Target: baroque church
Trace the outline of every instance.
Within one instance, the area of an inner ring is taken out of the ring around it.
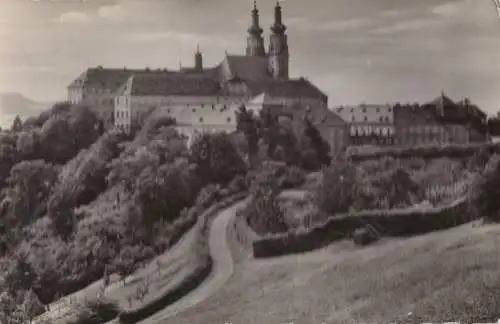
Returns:
[[[259,11],[255,2],[251,14],[251,22],[246,40],[246,53],[242,55],[232,55],[227,53],[217,66],[207,67],[203,66],[203,56],[198,48],[194,56],[194,66],[177,70],[162,69],[154,70],[149,69],[135,70],[130,69],[89,68],[68,86],[68,100],[72,103],[83,103],[95,110],[108,126],[128,131],[135,120],[146,113],[171,116],[176,119],[179,130],[190,138],[196,133],[206,131],[233,131],[236,127],[235,112],[242,104],[255,111],[268,106],[300,106],[309,111],[318,110],[331,115],[327,107],[328,97],[305,77],[291,78],[289,74],[290,57],[286,30],[279,1],[274,8],[274,21],[270,29],[268,50],[266,51],[262,28],[259,21]],[[326,117],[322,116],[323,122]]]

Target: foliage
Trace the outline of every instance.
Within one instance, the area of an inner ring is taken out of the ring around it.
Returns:
[[[99,324],[107,322],[117,317],[120,311],[119,306],[112,302],[102,299],[92,300],[87,302],[83,305],[78,307],[76,316],[75,320],[70,321],[70,324]]]
[[[257,175],[257,176],[254,180],[250,189],[251,196],[251,200],[241,212],[249,225],[254,231],[260,235],[263,235],[269,233],[278,233],[287,231],[288,228],[285,219],[284,211],[281,207],[277,198],[280,191],[279,185],[274,177],[270,177],[268,173],[263,172]]]
[[[196,165],[196,174],[201,180],[203,185],[210,183],[228,184],[237,174],[244,174],[246,171],[246,165],[234,144],[229,134],[221,132],[210,134],[204,133],[197,137],[194,141],[190,149],[190,161]]]
[[[20,132],[22,129],[22,121],[19,115],[16,115],[14,119],[11,127],[11,131],[14,133]]]
[[[318,187],[315,191],[314,199],[319,209],[329,214],[331,214],[347,212],[352,205],[354,205],[356,197],[361,193],[359,182],[357,180],[357,173],[354,167],[346,163],[338,162],[324,169],[322,179]]]
[[[9,177],[6,182],[8,183],[7,193],[4,199],[8,200],[9,207],[9,218],[11,226],[17,226],[17,224],[25,225],[44,214],[46,207],[46,202],[53,183],[56,181],[58,169],[54,166],[46,163],[42,160],[33,160],[31,161],[24,161],[19,163],[12,167]]]
[[[311,170],[317,170],[320,166],[329,165],[331,161],[330,154],[330,147],[327,141],[322,137],[320,132],[318,129],[309,119],[305,118],[304,121],[304,136],[308,140],[310,148],[312,149],[308,151],[308,155],[305,155],[303,159],[303,164],[304,168]]]
[[[500,221],[500,200],[498,199],[500,192],[500,155],[496,154],[491,157],[482,173],[478,174],[469,192],[469,197],[470,205],[473,209],[472,212],[478,216],[481,216],[488,220],[498,222]]]
[[[249,159],[253,165],[256,158],[257,157],[259,149],[258,145],[259,141],[259,121],[254,114],[252,110],[247,110],[243,105],[236,114],[237,127],[237,131],[242,132],[245,136],[247,144],[248,153]]]

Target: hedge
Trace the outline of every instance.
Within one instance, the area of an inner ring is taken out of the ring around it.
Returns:
[[[439,158],[443,157],[454,158],[462,158],[471,156],[483,149],[485,149],[491,154],[496,153],[500,153],[500,145],[497,143],[473,143],[469,144],[452,144],[428,146],[402,147],[391,147],[378,150],[380,151],[370,152],[354,152],[350,154],[347,154],[346,158],[356,161],[361,161],[373,159],[377,159],[382,157],[405,158],[419,157],[424,158]]]
[[[336,240],[346,237],[350,237],[356,229],[369,224],[379,231],[382,236],[405,236],[416,235],[452,227],[471,221],[471,217],[467,217],[468,205],[467,199],[463,198],[447,206],[440,207],[423,210],[414,209],[382,210],[363,211],[355,214],[344,214],[332,216],[325,222],[310,228],[282,234],[267,236],[253,242],[253,254],[255,258],[272,257],[296,253],[308,252],[325,246]]]
[[[237,241],[246,248],[252,248],[253,241],[255,241],[262,237],[256,233],[248,224],[244,216],[240,214],[240,211],[238,211],[232,225],[235,231]]]
[[[198,222],[196,223],[197,229],[197,239],[193,248],[196,262],[196,266],[190,274],[164,295],[146,304],[142,308],[122,312],[119,316],[119,322],[123,324],[129,324],[136,323],[151,316],[161,310],[180,299],[201,285],[211,273],[212,269],[213,261],[210,255],[208,243],[208,232],[210,221],[219,211],[246,197],[246,192],[236,193],[211,207],[200,215]]]

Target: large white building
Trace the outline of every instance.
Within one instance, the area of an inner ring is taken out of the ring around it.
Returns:
[[[259,14],[255,4],[252,13],[252,23],[248,30],[246,55],[226,55],[217,66],[207,68],[203,66],[203,57],[199,50],[194,54],[194,67],[172,71],[164,69],[158,70],[148,70],[108,69],[100,67],[88,69],[68,87],[68,101],[75,103],[87,103],[98,112],[101,118],[108,124],[127,131],[136,117],[152,110],[175,118],[179,128],[189,136],[198,131],[235,129],[234,110],[242,104],[248,104],[254,98],[265,93],[268,100],[281,105],[292,105],[297,104],[314,109],[327,107],[328,99],[326,95],[305,78],[289,78],[289,57],[286,27],[283,23],[281,9],[279,2],[274,9],[274,22],[270,29],[269,48],[266,52],[262,35],[263,31],[259,24]]]

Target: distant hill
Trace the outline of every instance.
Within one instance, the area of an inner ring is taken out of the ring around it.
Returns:
[[[37,102],[19,93],[0,93],[0,126],[5,127],[10,127],[12,121],[16,115],[19,115],[23,120],[31,116],[36,116],[42,111],[51,107],[54,103],[47,103]]]

